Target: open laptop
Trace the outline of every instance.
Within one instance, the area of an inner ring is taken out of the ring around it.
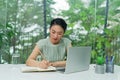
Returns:
[[[91,55],[91,47],[87,47],[89,46],[85,47],[70,47],[68,50],[67,57],[66,66],[63,70],[63,68],[61,69],[57,69],[67,74],[70,73],[78,72],[88,70],[89,68],[90,61]]]

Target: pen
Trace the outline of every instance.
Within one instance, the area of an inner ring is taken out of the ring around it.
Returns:
[[[42,58],[45,60],[46,60],[46,59],[42,52],[40,50],[39,53],[40,53]]]
[[[106,56],[106,63],[108,63],[108,56]]]
[[[113,64],[114,58],[114,56],[111,56],[111,64]]]

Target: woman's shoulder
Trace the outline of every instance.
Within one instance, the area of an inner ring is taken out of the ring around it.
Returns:
[[[48,40],[46,37],[45,39],[41,39],[36,43],[39,44],[45,44],[49,41]]]
[[[63,44],[67,47],[71,45],[71,40],[68,38],[63,37],[61,42],[63,42]]]
[[[71,43],[71,40],[67,38],[63,37],[62,40],[65,44],[70,43]]]
[[[70,39],[63,37],[62,40],[65,41],[72,41]]]

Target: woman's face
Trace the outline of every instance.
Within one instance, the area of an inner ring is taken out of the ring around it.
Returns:
[[[50,29],[50,41],[54,44],[58,44],[64,34],[64,32],[63,28],[59,25],[53,25]]]

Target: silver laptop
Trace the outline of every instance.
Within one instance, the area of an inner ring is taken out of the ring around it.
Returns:
[[[70,73],[78,72],[88,70],[89,68],[90,61],[91,55],[91,47],[87,47],[89,46],[85,47],[71,47],[68,49],[67,58],[65,70],[63,69],[61,69],[63,72],[67,74]]]

